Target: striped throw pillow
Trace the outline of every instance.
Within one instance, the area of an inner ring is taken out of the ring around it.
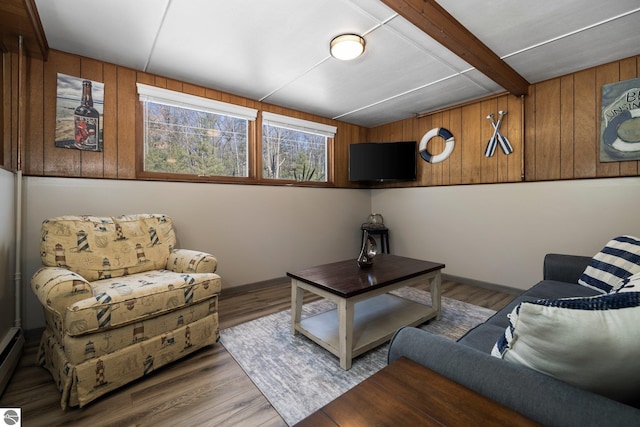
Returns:
[[[611,294],[615,293],[634,292],[640,292],[640,273],[638,273],[621,280],[609,293]]]
[[[592,259],[578,281],[579,284],[598,290],[604,293],[608,293],[622,280],[627,278],[632,275],[640,272],[640,239],[632,236],[620,236],[609,241],[605,247],[597,254]]]

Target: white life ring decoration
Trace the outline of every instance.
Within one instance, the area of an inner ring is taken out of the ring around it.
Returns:
[[[622,123],[628,120],[640,118],[640,109],[630,110],[624,111],[613,118],[608,124],[603,134],[604,143],[619,151],[628,152],[640,151],[640,141],[626,141],[619,136],[618,129]]]
[[[433,128],[425,134],[420,142],[419,147],[420,156],[426,161],[430,163],[438,163],[447,159],[453,151],[455,144],[455,140],[452,133],[447,128]],[[445,141],[446,145],[442,153],[435,155],[430,154],[427,149],[427,145],[430,139],[436,136],[441,136]]]

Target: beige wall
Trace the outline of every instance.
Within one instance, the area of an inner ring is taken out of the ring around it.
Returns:
[[[465,278],[522,289],[527,289],[542,278],[542,265],[544,254],[551,252],[578,254],[592,256],[602,248],[610,238],[623,234],[640,235],[640,178],[626,178],[440,187],[372,190],[372,209],[382,214],[390,229],[390,244],[393,252],[399,255],[426,259],[446,263],[444,273]]]
[[[205,251],[215,254],[219,261],[219,272],[223,279],[223,289],[285,276],[286,272],[316,264],[357,257],[360,238],[360,226],[370,212],[370,190],[217,184],[26,177],[25,181],[24,258],[25,329],[33,329],[44,325],[41,308],[29,288],[29,279],[40,264],[39,253],[40,225],[46,217],[68,214],[117,215],[126,213],[147,212],[165,213],[174,219],[180,247]]]
[[[25,329],[32,329],[43,325],[41,309],[29,290],[29,279],[39,264],[39,233],[41,221],[47,217],[69,213],[107,215],[136,212],[162,212],[174,217],[180,246],[212,252],[219,258],[223,289],[283,276],[288,271],[314,264],[355,257],[359,248],[360,226],[370,212],[382,213],[389,228],[392,253],[446,263],[445,274],[522,289],[529,287],[542,278],[542,261],[545,253],[552,252],[593,255],[612,237],[621,234],[640,235],[640,224],[637,214],[640,210],[640,178],[623,178],[484,185],[362,190],[156,182],[26,177],[25,182],[24,259]]]

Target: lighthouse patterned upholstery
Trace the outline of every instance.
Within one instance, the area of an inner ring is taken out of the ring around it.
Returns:
[[[215,343],[219,337],[217,306],[221,285],[220,275],[215,274],[217,263],[216,257],[206,253],[176,248],[176,234],[170,217],[158,214],[139,214],[114,217],[66,216],[47,219],[42,225],[41,248],[42,267],[33,276],[30,286],[44,307],[46,324],[38,354],[38,362],[50,371],[62,394],[61,407],[82,406],[102,395],[149,373],[200,348]]]

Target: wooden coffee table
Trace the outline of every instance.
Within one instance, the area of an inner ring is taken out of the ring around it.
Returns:
[[[417,363],[405,358],[400,358],[298,423],[296,427],[312,426],[316,427],[381,426],[537,426],[540,425],[519,413],[465,387]]]
[[[379,253],[370,268],[359,268],[355,259],[318,266],[287,274],[291,278],[292,294],[291,334],[301,333],[338,357],[342,368],[346,370],[350,369],[353,358],[389,340],[398,328],[405,326],[415,326],[434,318],[441,319],[441,300],[440,296],[441,274],[444,264]],[[301,313],[305,290],[337,303],[337,309],[302,319]],[[429,281],[432,301],[431,307],[387,293],[401,287],[415,285]]]

